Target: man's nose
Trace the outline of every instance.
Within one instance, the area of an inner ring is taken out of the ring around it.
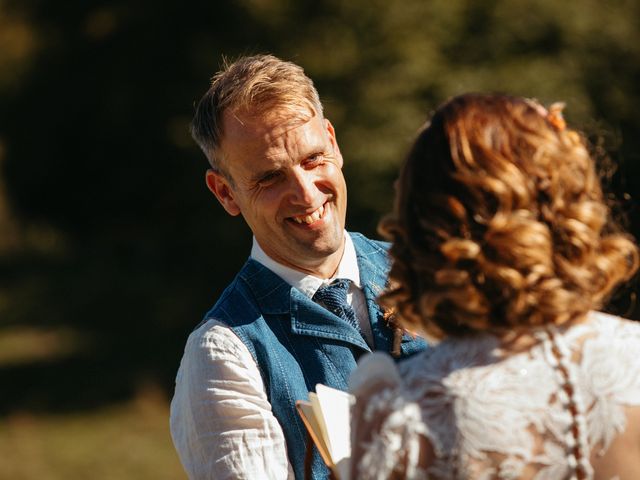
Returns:
[[[315,175],[311,172],[302,169],[292,174],[290,182],[291,200],[294,204],[306,206],[310,206],[314,204],[319,191],[315,183]]]

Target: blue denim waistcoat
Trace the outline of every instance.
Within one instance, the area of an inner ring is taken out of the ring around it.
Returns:
[[[298,480],[303,478],[306,435],[305,428],[295,408],[296,399],[308,399],[308,391],[314,391],[317,382],[346,391],[349,376],[360,356],[371,350],[358,331],[287,283],[274,273],[250,258],[204,320],[216,319],[228,325],[247,347],[258,365],[273,412],[284,432],[289,460]],[[350,233],[355,247],[361,282],[367,303],[376,350],[391,351],[394,334],[386,325],[376,298],[386,285],[388,268],[387,243],[369,240],[359,233]],[[426,342],[405,335],[401,346],[402,358],[426,348]],[[329,472],[314,448],[313,479],[327,478]]]

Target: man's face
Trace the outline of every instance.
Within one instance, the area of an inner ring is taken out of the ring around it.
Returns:
[[[346,210],[346,184],[341,170],[343,162],[337,143],[334,130],[330,122],[316,115],[309,120],[292,122],[283,115],[262,117],[247,115],[238,117],[227,111],[223,117],[224,134],[221,146],[223,167],[232,181],[220,174],[212,171],[207,172],[207,184],[230,215],[242,214],[265,253],[281,264],[322,277],[329,277],[335,272],[343,252],[343,238]]]

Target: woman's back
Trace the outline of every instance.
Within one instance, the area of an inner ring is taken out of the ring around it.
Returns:
[[[435,347],[401,364],[398,372],[392,362],[375,355],[368,358],[352,377],[352,389],[357,396],[357,404],[354,410],[353,437],[354,478],[443,478],[502,479],[637,478],[640,473],[640,324],[592,311],[585,321],[564,330],[537,330],[530,345],[505,349],[494,336],[486,335],[447,339]]]

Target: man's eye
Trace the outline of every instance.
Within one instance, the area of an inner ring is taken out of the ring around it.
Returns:
[[[305,165],[309,167],[313,167],[318,165],[322,163],[325,159],[324,155],[322,154],[315,154],[311,156],[310,156],[305,163]]]
[[[258,182],[259,186],[265,186],[269,185],[273,183],[279,178],[280,174],[279,172],[272,172],[262,176]]]

